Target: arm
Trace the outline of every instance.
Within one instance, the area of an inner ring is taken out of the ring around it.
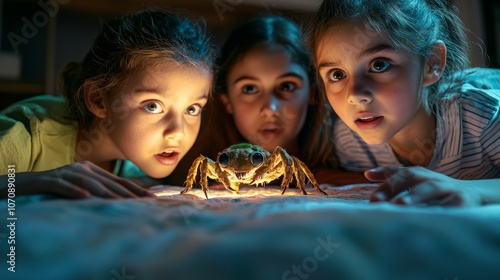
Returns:
[[[371,202],[384,201],[391,201],[399,204],[412,205],[436,205],[459,206],[473,206],[500,203],[500,179],[462,180],[455,179],[439,173],[420,167],[410,167],[406,168],[396,167],[379,167],[365,172],[365,176],[371,181],[382,182],[380,186],[373,194],[371,198]]]
[[[107,198],[122,198],[148,196],[155,197],[153,194],[130,181],[119,177],[100,168],[89,162],[80,162],[50,170],[41,172],[27,172],[15,173],[15,170],[8,170],[8,174],[0,176],[0,198],[4,198],[8,197],[9,193],[15,192],[15,196],[47,193],[69,198],[86,198],[92,195]]]

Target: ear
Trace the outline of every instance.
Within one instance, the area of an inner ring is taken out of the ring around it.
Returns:
[[[220,100],[226,110],[227,113],[229,114],[233,114],[233,110],[231,104],[227,95],[227,93],[221,93],[219,97]]]
[[[446,59],[447,51],[446,46],[443,41],[439,40],[432,45],[431,49],[431,53],[427,59],[426,63],[424,67],[424,71],[423,82],[425,86],[429,86],[433,84],[439,80],[445,68],[446,64]]]
[[[88,110],[92,112],[96,117],[100,118],[104,118],[107,116],[107,112],[104,100],[104,94],[100,88],[90,81],[86,80],[83,85],[83,93],[85,104]]]

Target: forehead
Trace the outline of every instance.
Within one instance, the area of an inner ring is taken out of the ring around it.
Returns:
[[[136,80],[146,84],[152,84],[163,83],[166,78],[170,79],[174,79],[179,76],[190,76],[201,78],[211,78],[211,71],[203,67],[196,66],[187,64],[171,63],[166,63],[157,65],[144,69],[139,69],[130,74],[130,78],[135,78]]]
[[[275,70],[293,68],[299,69],[306,74],[306,70],[289,51],[282,45],[275,43],[262,43],[253,46],[238,57],[230,70],[230,73],[250,71],[258,71],[260,72],[268,70]]]
[[[349,21],[333,27],[326,29],[319,37],[315,52],[315,59],[318,63],[323,57],[352,55],[360,52],[372,46],[385,44],[386,45],[392,45],[390,41],[382,35],[371,29],[366,27],[364,23],[360,21]]]

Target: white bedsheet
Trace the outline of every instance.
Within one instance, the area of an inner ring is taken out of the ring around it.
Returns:
[[[16,273],[7,271],[7,232],[2,225],[0,244],[2,265],[0,279],[262,279],[496,279],[500,279],[500,206],[496,205],[463,209],[435,207],[406,207],[383,203],[369,203],[367,199],[374,187],[359,185],[340,188],[325,188],[329,196],[324,196],[311,189],[307,189],[310,195],[302,197],[296,189],[290,189],[281,197],[279,187],[244,188],[239,195],[232,195],[224,189],[210,189],[208,201],[199,188],[180,196],[181,187],[159,186],[153,188],[160,198],[108,200],[97,198],[82,200],[68,200],[45,196],[20,197],[16,199]],[[2,199],[0,217],[6,225],[7,201]]]

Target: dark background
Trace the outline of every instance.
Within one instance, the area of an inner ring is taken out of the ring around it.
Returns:
[[[38,94],[59,94],[57,87],[57,76],[65,64],[72,61],[80,61],[91,46],[94,37],[98,31],[100,20],[150,6],[172,9],[179,9],[196,18],[201,17],[206,19],[209,31],[214,37],[216,42],[222,41],[228,30],[240,20],[256,14],[270,12],[282,14],[301,21],[302,17],[314,11],[321,0],[118,0],[0,0],[0,39],[0,52],[19,55],[21,62],[20,77],[7,79],[0,77],[0,109],[4,108],[15,101]],[[454,0],[452,2],[458,7],[460,16],[469,30],[469,36],[472,41],[471,52],[473,66],[500,68],[500,4],[495,0]],[[23,37],[23,28],[26,29],[27,21],[35,28],[30,30],[29,38]],[[24,41],[14,46],[12,36],[22,36]],[[58,9],[47,12],[43,5]],[[0,64],[2,68],[9,65]]]

